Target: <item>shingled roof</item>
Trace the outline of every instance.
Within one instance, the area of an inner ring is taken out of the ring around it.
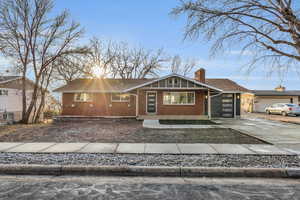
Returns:
[[[54,92],[121,92],[128,89],[150,82],[157,79],[89,79],[77,79],[61,87],[54,90]],[[233,81],[228,79],[206,79],[206,84],[224,91],[237,92],[237,91],[242,92],[248,92],[249,90],[239,85]]]
[[[68,84],[54,90],[54,92],[62,92],[66,91],[70,92],[74,91],[99,92],[120,92],[122,91],[130,88],[147,82],[154,79],[84,79],[80,78],[82,79],[77,79],[68,83]]]
[[[206,79],[205,82],[207,84],[218,88],[224,90],[222,91],[230,92],[228,91],[233,91],[238,92],[236,91],[245,92],[249,92],[249,90],[233,81],[229,79],[223,79],[219,78],[221,79]]]

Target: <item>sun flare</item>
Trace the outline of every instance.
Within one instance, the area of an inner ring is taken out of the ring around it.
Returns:
[[[104,76],[104,71],[101,67],[97,66],[95,66],[92,68],[92,72],[95,77],[100,78]]]

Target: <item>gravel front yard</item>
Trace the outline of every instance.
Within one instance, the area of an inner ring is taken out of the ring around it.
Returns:
[[[89,165],[103,165],[148,166],[190,166],[213,167],[250,167],[277,168],[300,167],[300,160],[299,156],[295,156],[259,155],[210,155],[206,154],[198,155],[167,155],[151,154],[143,155],[121,154],[90,154],[84,153],[78,154],[74,153],[56,154],[21,153],[0,153],[0,164],[32,164],[53,165],[57,164],[62,165],[82,165],[80,164]]]
[[[49,124],[25,125],[16,125],[1,127],[0,132],[0,142],[88,142],[111,143],[216,143],[239,144],[264,144],[264,142],[234,130],[225,128],[201,129],[154,129],[142,128],[142,121],[130,120],[104,120],[102,121],[68,122]]]

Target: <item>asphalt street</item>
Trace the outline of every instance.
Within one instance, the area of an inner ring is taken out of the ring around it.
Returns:
[[[17,200],[36,200],[34,199],[50,200],[61,199],[65,200],[74,199],[106,199],[133,199],[142,200],[153,199],[176,200],[190,199],[205,200],[210,199],[217,200],[224,199],[228,200],[245,199],[257,199],[261,200],[270,199],[293,200],[300,199],[300,180],[292,179],[270,179],[220,178],[188,178],[136,177],[76,177],[62,176],[58,177],[42,176],[0,176],[0,200],[6,200],[10,199]]]

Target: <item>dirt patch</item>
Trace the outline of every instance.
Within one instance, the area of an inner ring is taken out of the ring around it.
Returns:
[[[154,129],[142,128],[142,121],[130,120],[109,120],[105,121],[95,121],[73,122],[68,122],[49,124],[27,125],[17,125],[7,126],[2,130],[0,130],[0,142],[88,142],[111,143],[217,143],[240,144],[265,144],[262,141],[234,130],[226,128],[192,129]]]
[[[156,142],[163,143],[207,143],[224,144],[222,143],[231,144],[267,144],[262,141],[253,137],[247,135],[235,130],[227,128],[211,128],[203,129],[205,128],[199,129],[149,129],[145,128],[137,131],[133,136],[140,138],[140,142],[151,143],[158,143]]]
[[[134,120],[126,120],[122,121],[112,120],[108,120],[106,121],[102,121],[66,122],[56,123],[44,125],[15,125],[9,126],[4,130],[0,132],[0,142],[113,142],[120,139],[125,138],[134,133],[139,129],[142,129],[142,122]]]

